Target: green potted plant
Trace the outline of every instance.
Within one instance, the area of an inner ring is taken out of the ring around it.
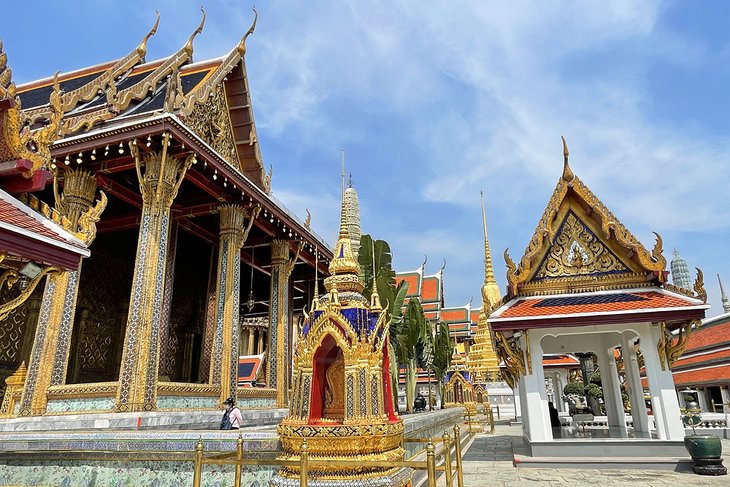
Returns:
[[[723,461],[721,457],[722,445],[719,437],[712,435],[698,435],[695,429],[702,421],[701,417],[699,413],[699,409],[686,409],[682,415],[683,424],[692,428],[692,435],[686,435],[684,439],[684,443],[694,462],[693,469],[696,474],[705,475],[727,475],[727,469],[722,464]]]

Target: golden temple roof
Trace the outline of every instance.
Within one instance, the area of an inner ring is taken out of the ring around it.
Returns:
[[[656,233],[656,244],[649,252],[572,171],[568,162],[569,154],[567,146],[563,138],[564,159],[563,171],[554,191],[519,264],[514,264],[506,249],[504,255],[507,267],[508,296],[550,294],[645,286],[652,283],[659,284],[666,282],[666,260],[662,253],[662,238]]]

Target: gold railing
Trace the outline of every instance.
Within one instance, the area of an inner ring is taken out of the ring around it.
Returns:
[[[494,420],[493,411],[489,408],[485,408],[485,413],[486,419],[480,420],[476,415],[472,416],[468,410],[465,413],[464,418],[469,430],[470,435],[474,434],[475,428],[477,432],[483,432],[482,424],[488,424],[490,428],[489,434],[494,434],[495,430],[495,424]]]
[[[445,472],[446,487],[453,487],[453,479],[455,475],[458,487],[464,487],[461,448],[461,441],[459,425],[455,425],[453,431],[455,436],[451,437],[446,430],[441,438],[419,438],[403,439],[409,443],[425,443],[426,461],[412,460],[424,450],[407,460],[397,461],[389,461],[321,460],[310,460],[308,446],[305,438],[299,452],[300,460],[265,459],[247,458],[243,455],[243,439],[240,434],[236,444],[236,451],[214,455],[206,458],[203,441],[199,440],[195,447],[193,483],[193,487],[201,487],[203,465],[235,465],[234,487],[241,487],[241,480],[244,466],[262,466],[299,467],[300,475],[300,487],[307,487],[310,469],[335,466],[361,468],[365,465],[369,467],[392,468],[410,468],[416,470],[425,470],[427,474],[427,487],[436,487],[437,473]],[[444,444],[439,453],[443,458],[443,465],[437,465],[435,442]],[[454,446],[455,468],[452,463],[451,454],[452,445]]]

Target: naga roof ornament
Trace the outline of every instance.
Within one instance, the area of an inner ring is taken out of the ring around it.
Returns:
[[[0,40],[0,162],[15,160],[31,160],[32,166],[20,174],[30,179],[37,170],[47,167],[51,159],[50,146],[57,137],[63,114],[61,106],[61,95],[57,72],[54,76],[52,91],[49,98],[50,114],[47,125],[35,130],[31,130],[31,123],[27,115],[21,113],[20,101],[17,96],[16,86],[12,79],[12,72],[8,65],[7,55],[3,50],[2,42]]]
[[[663,254],[663,241],[655,231],[656,243],[650,252],[634,236],[570,169],[567,143],[563,137],[563,172],[525,252],[518,265],[511,259],[507,249],[504,254],[507,268],[508,296],[609,289],[644,285],[650,282],[665,283],[667,276],[666,268],[667,262]]]

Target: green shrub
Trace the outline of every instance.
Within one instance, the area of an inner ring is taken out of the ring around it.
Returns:
[[[585,387],[585,394],[588,396],[595,397],[593,398],[599,399],[603,398],[603,392],[600,386],[594,383],[592,383]]]
[[[563,394],[568,395],[572,394],[579,395],[583,395],[585,388],[583,382],[579,381],[575,381],[577,382],[572,382],[568,384],[564,387]]]

